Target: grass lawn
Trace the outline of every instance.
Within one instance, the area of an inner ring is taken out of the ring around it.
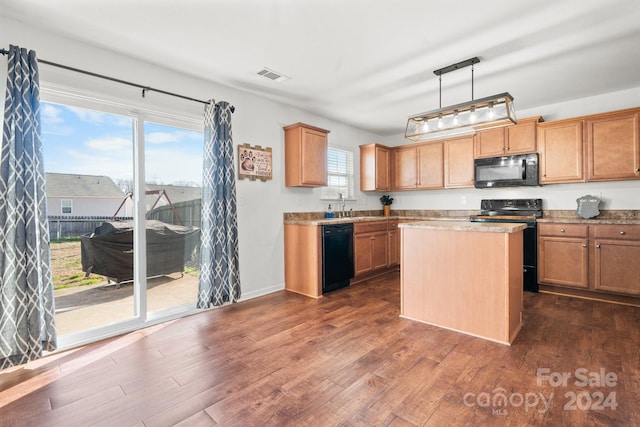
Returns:
[[[106,282],[106,278],[102,276],[93,274],[86,278],[81,265],[81,244],[79,239],[69,240],[51,241],[51,260],[53,276],[54,289],[61,289],[70,287],[90,285],[102,282]]]

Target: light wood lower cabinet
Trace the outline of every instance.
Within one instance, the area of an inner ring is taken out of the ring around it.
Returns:
[[[284,229],[285,290],[316,298],[322,296],[322,247],[321,226],[311,225],[285,224]]]
[[[548,237],[542,236],[538,238],[539,258],[539,282],[550,284],[588,289],[588,247],[586,238]]]
[[[400,234],[398,228],[398,220],[388,220],[388,263],[389,267],[398,265],[400,260]]]
[[[355,276],[362,275],[379,269],[386,268],[388,264],[388,241],[387,220],[380,221],[360,223],[354,224],[354,268]]]
[[[635,296],[640,296],[640,225],[592,225],[553,223],[546,223],[538,225],[538,280],[540,284],[583,289],[593,291]]]
[[[316,225],[284,224],[284,234],[285,290],[316,298],[322,297],[322,226]],[[398,229],[398,218],[354,223],[354,270],[355,276],[353,280],[357,281],[385,273],[399,264],[399,255],[400,245]]]
[[[355,280],[365,278],[388,271],[389,267],[396,266],[399,262],[399,236],[397,227],[398,223],[397,219],[387,219],[379,221],[356,223],[354,225],[354,260]]]
[[[388,244],[386,230],[377,232],[354,235],[354,252],[355,274],[356,276],[376,270],[387,266],[387,248]]]
[[[591,233],[594,268],[593,273],[593,287],[597,290],[632,295],[640,295],[640,226],[597,225],[592,227]]]

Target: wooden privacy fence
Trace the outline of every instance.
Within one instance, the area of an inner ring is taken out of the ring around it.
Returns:
[[[106,221],[112,220],[110,216],[48,216],[50,239],[54,240],[70,238],[77,238],[83,235],[92,233],[96,228]],[[184,202],[174,203],[174,210],[168,205],[157,207],[147,213],[147,219],[158,220],[167,223],[201,228],[201,200],[197,199]],[[132,217],[115,217],[115,220],[121,221],[126,220],[132,220]],[[179,215],[181,222],[176,219],[175,212]]]
[[[82,235],[91,233],[99,226],[107,220],[111,220],[111,216],[48,216],[50,239],[52,240],[70,238],[77,238]],[[118,217],[117,220],[129,220],[134,219],[131,217]]]
[[[147,219],[153,219],[168,223],[190,227],[191,226],[201,228],[201,199],[195,199],[195,200],[173,203],[173,209],[168,205],[157,207],[147,213]],[[182,225],[175,216],[174,211],[178,213],[179,217],[183,223]]]

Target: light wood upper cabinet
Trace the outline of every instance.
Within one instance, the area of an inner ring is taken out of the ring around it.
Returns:
[[[630,179],[640,179],[640,151],[639,114],[637,110],[628,112],[599,115],[593,118],[585,120],[587,155],[587,181],[625,180]]]
[[[539,152],[539,184],[545,184],[640,179],[640,108],[625,110],[550,122],[541,122],[541,116],[522,119],[515,125],[478,131],[475,137],[466,137],[407,145],[389,148],[375,144],[361,146],[361,191],[405,190],[474,187],[474,158],[494,157]]]
[[[480,130],[476,135],[475,148],[475,157],[477,158],[502,156],[536,152],[537,140],[537,123],[541,120],[540,116],[518,120],[518,124],[504,127],[484,130]]]
[[[394,147],[392,150],[392,160],[394,175],[392,188],[398,190],[421,189],[431,189],[444,188],[444,155],[442,142],[430,142],[432,143],[416,144],[408,146]]]
[[[391,186],[395,189],[415,189],[417,186],[417,149],[415,145],[410,146],[394,147],[392,150],[392,158],[394,173],[393,185]]]
[[[518,120],[518,124],[506,127],[507,139],[507,154],[519,154],[536,152],[537,146],[537,125],[542,120],[540,116]]]
[[[389,191],[391,186],[390,148],[377,144],[360,145],[360,187],[361,191]]]
[[[327,161],[328,135],[329,131],[301,123],[297,123],[285,127],[285,186],[312,187],[327,186]]]
[[[474,187],[474,137],[463,137],[444,141],[444,166],[445,188],[451,188]]]
[[[506,131],[504,127],[498,128],[481,131],[476,134],[475,149],[475,158],[504,156],[505,155],[507,144],[506,135]]]
[[[539,170],[540,176],[538,181],[542,184],[578,182],[584,182],[585,178],[584,171],[583,130],[583,120],[563,120],[554,122],[538,123],[538,130]]]
[[[444,188],[444,150],[442,142],[435,142],[431,143],[425,144],[416,147],[417,153],[417,188],[422,189],[433,189]]]

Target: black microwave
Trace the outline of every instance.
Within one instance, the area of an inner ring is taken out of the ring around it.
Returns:
[[[474,182],[475,188],[511,187],[522,186],[538,186],[538,153],[527,154],[476,159],[474,161]]]

